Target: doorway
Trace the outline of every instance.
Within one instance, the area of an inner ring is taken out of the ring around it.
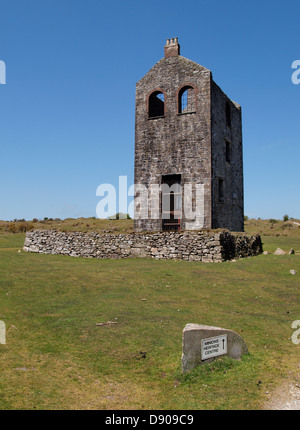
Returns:
[[[181,175],[163,175],[162,178],[161,201],[162,227],[162,231],[180,231],[181,222],[182,204],[181,181]]]

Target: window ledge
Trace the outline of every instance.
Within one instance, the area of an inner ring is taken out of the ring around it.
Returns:
[[[192,114],[195,114],[197,112],[195,111],[191,111],[189,112],[181,112],[176,115],[181,116]]]
[[[161,116],[151,117],[148,117],[148,120],[155,120],[156,119],[165,118],[165,115]]]

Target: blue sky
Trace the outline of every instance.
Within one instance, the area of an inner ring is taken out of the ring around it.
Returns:
[[[230,98],[242,105],[244,162],[245,212],[249,217],[280,218],[285,214],[300,219],[299,183],[300,135],[300,86],[292,83],[292,61],[300,59],[299,32],[300,5],[298,1],[280,2],[269,1],[211,0],[154,0],[150,2],[142,0],[0,0],[0,59],[6,63],[6,85],[0,85],[0,141],[1,157],[0,186],[0,219],[95,216],[99,197],[95,196],[98,185],[108,183],[118,186],[118,176],[127,175],[128,185],[133,184],[135,84],[163,55],[163,48],[167,38],[178,36],[182,55],[210,69],[216,82]]]

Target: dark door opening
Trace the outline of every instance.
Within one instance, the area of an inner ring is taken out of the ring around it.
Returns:
[[[181,217],[182,200],[181,189],[181,175],[163,175],[162,178],[162,190],[161,197],[162,211],[161,209],[162,217],[162,231],[180,231]]]

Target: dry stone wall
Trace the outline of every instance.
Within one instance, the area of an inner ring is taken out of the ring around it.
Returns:
[[[242,234],[235,235],[227,231],[218,232],[194,231],[117,234],[107,234],[72,232],[65,233],[54,230],[36,230],[27,233],[23,249],[25,251],[46,254],[60,254],[75,257],[82,257],[104,259],[115,259],[133,257],[151,257],[157,259],[172,259],[209,262],[219,262],[241,257],[245,257],[257,255],[263,251],[260,235],[249,237]]]

